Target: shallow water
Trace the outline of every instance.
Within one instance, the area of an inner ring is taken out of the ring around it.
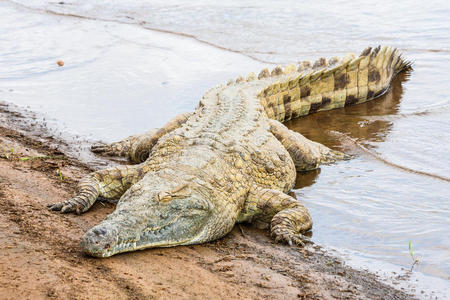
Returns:
[[[354,252],[365,258],[410,268],[412,261],[407,248],[410,241],[420,263],[414,269],[425,274],[450,281],[450,183],[442,179],[450,178],[450,95],[447,88],[450,75],[450,5],[445,1],[428,1],[426,7],[420,1],[365,1],[363,5],[352,2],[334,1],[326,4],[308,3],[299,4],[295,1],[234,1],[211,3],[207,1],[151,1],[72,1],[65,3],[22,0],[0,2],[0,99],[45,114],[48,125],[68,133],[110,142],[163,124],[170,118],[181,112],[192,110],[201,96],[208,88],[249,71],[257,71],[274,63],[283,63],[360,51],[367,46],[380,44],[400,47],[407,58],[414,61],[414,72],[394,82],[393,90],[382,98],[365,104],[329,112],[320,113],[289,122],[288,126],[319,142],[357,155],[353,160],[323,167],[319,170],[299,175],[296,193],[298,198],[305,201],[314,218],[313,241]],[[65,61],[64,67],[57,67],[56,60]],[[369,154],[356,145],[362,146],[376,156]],[[444,290],[450,291],[450,283]]]

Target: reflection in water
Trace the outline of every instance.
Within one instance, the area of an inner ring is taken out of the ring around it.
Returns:
[[[316,181],[321,171],[321,169],[319,168],[314,170],[301,172],[297,172],[296,182],[294,188],[295,189],[299,189],[313,185]]]
[[[378,99],[367,102],[363,104],[347,107],[337,110],[337,112],[331,111],[321,112],[302,118],[287,122],[287,126],[291,129],[300,132],[308,138],[326,145],[332,148],[353,152],[363,152],[388,165],[405,171],[435,178],[446,181],[450,181],[447,177],[406,167],[389,161],[369,149],[375,147],[369,142],[383,142],[386,138],[393,124],[391,120],[393,116],[397,115],[399,111],[399,104],[403,94],[402,83],[408,80],[411,72],[402,72],[392,83],[391,89],[383,96]],[[310,174],[302,174],[297,176],[297,184],[298,188],[308,186],[313,183]],[[388,115],[392,117],[389,119],[380,118],[369,121],[367,117],[380,116]],[[304,180],[306,183],[298,184]]]

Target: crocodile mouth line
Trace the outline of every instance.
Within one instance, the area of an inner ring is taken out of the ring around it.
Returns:
[[[151,247],[163,247],[167,246],[167,239],[163,239],[159,241],[155,242],[153,241],[155,238],[170,232],[174,225],[182,216],[182,214],[179,214],[169,222],[161,226],[146,228],[140,236],[136,238],[132,238],[120,241],[114,246],[109,245],[111,244],[106,244],[104,248],[99,251],[91,252],[92,251],[87,251],[90,255],[104,257],[108,257],[118,253],[131,251],[143,249]],[[176,241],[169,244],[172,246],[183,244],[189,242],[196,237],[190,237],[180,241]]]

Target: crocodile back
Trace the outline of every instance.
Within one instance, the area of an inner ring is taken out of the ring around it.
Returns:
[[[287,192],[293,186],[296,174],[293,162],[287,151],[270,131],[268,118],[284,121],[318,111],[326,110],[364,102],[379,96],[388,90],[391,81],[397,73],[409,67],[409,63],[403,60],[397,50],[389,47],[368,48],[357,58],[351,56],[341,59],[331,59],[328,63],[321,58],[310,67],[305,62],[298,66],[287,66],[284,70],[276,67],[270,75],[268,70],[263,70],[258,77],[252,73],[245,79],[241,77],[224,85],[213,88],[206,92],[193,113],[181,127],[163,136],[153,148],[146,165],[151,170],[167,168],[180,169],[181,165],[188,166],[187,169],[201,171],[201,177],[214,185],[221,183],[213,189],[224,191],[220,199],[226,198],[238,206],[242,205],[245,194],[253,185]]]

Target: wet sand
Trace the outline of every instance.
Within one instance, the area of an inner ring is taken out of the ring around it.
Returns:
[[[334,257],[316,245],[309,245],[305,248],[291,247],[274,243],[266,231],[256,229],[251,226],[236,226],[230,234],[215,242],[199,245],[140,251],[118,255],[106,259],[90,258],[80,251],[79,240],[83,233],[101,220],[115,208],[113,203],[97,202],[90,211],[80,216],[50,212],[45,205],[69,198],[73,193],[77,181],[93,168],[60,152],[57,141],[51,136],[51,141],[29,136],[16,130],[0,126],[0,299],[41,299],[45,298],[66,299],[126,299],[178,298],[201,299],[207,298],[248,299],[406,299],[413,296],[382,283],[380,278],[368,272],[352,269],[339,259]],[[20,119],[16,112],[8,112],[6,107],[2,107],[2,116],[10,121],[1,124],[14,124],[14,120]]]

